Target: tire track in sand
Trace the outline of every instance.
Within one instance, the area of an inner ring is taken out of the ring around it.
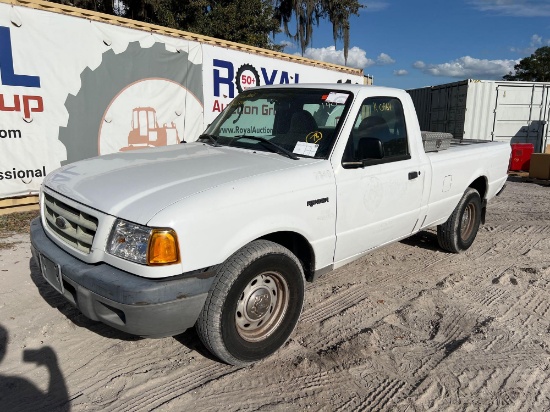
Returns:
[[[355,305],[359,304],[368,297],[368,289],[360,285],[359,285],[338,293],[327,299],[319,303],[314,307],[305,311],[302,315],[300,321],[309,323],[322,321],[328,318],[336,315]]]

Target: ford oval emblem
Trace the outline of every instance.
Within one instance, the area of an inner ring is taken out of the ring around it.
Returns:
[[[65,219],[62,217],[60,216],[56,218],[55,222],[57,227],[61,228],[59,229],[64,229],[67,227],[67,223]]]

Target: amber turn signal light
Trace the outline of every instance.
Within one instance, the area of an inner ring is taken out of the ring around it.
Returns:
[[[162,265],[178,263],[180,262],[177,237],[176,233],[172,230],[154,229],[152,232],[149,244],[147,261],[148,265]]]

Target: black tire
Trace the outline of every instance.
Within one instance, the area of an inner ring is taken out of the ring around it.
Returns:
[[[221,265],[216,278],[210,290],[203,309],[196,323],[197,332],[202,342],[213,354],[226,363],[238,366],[245,366],[271,355],[286,342],[296,325],[303,306],[305,281],[302,267],[298,259],[287,249],[275,243],[264,240],[258,240],[250,243],[237,252]]]
[[[482,207],[479,193],[475,189],[468,188],[465,192],[459,203],[447,221],[437,227],[437,232],[438,242],[441,248],[452,253],[459,253],[467,250],[473,243],[477,234],[481,221]]]

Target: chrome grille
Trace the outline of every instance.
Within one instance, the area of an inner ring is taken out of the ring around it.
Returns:
[[[62,241],[76,249],[85,253],[90,253],[94,237],[97,230],[98,220],[94,217],[68,205],[48,194],[44,193],[44,213],[48,226],[57,236]]]

